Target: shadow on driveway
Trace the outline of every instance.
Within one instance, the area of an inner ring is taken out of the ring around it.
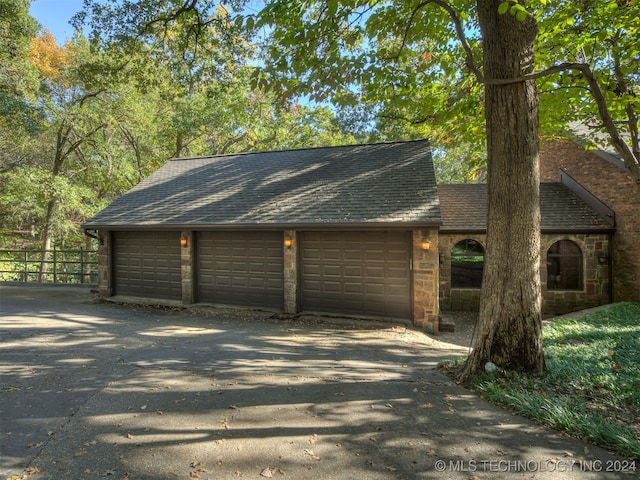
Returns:
[[[198,478],[382,479],[465,478],[490,472],[492,478],[511,478],[515,475],[540,478],[606,478],[602,472],[583,472],[586,462],[617,459],[603,451],[537,426],[483,402],[436,371],[438,361],[468,353],[464,334],[445,334],[434,338],[402,325],[308,317],[293,321],[270,318],[272,313],[224,309],[197,310],[157,309],[96,302],[87,289],[57,287],[3,286],[0,299],[0,362],[2,385],[0,392],[0,476],[31,479],[94,478],[143,479]]]

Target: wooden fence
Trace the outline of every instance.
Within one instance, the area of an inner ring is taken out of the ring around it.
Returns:
[[[33,282],[79,284],[97,284],[98,272],[97,251],[82,249],[76,250],[49,250],[45,261],[43,261],[43,250],[0,250],[0,282]]]

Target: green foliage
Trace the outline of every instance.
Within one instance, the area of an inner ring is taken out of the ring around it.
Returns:
[[[630,122],[630,117],[637,117],[640,107],[640,48],[637,41],[640,35],[640,3],[631,1],[607,1],[603,2],[585,1],[577,3],[557,0],[547,0],[539,9],[532,11],[539,18],[540,32],[538,39],[537,59],[540,69],[565,62],[583,62],[590,65],[605,94],[608,108],[627,138],[637,133],[637,126]],[[585,137],[586,141],[592,144],[607,145],[608,141],[600,120],[597,107],[586,83],[579,72],[568,70],[539,80],[543,132],[549,134],[561,134],[565,132],[569,123],[576,122],[593,127]]]
[[[504,371],[497,374],[482,373],[473,379],[472,387],[490,401],[500,404],[541,423],[582,438],[636,459],[640,459],[640,442],[637,433],[640,426],[640,366],[637,361],[640,355],[640,304],[623,303],[584,316],[555,320],[544,326],[543,333],[548,371],[543,376]]]
[[[38,27],[37,23],[28,13],[30,0],[0,0],[0,124],[6,132],[0,134],[0,171],[9,162],[11,157],[19,153],[14,145],[20,142],[19,137],[32,134],[38,131],[41,121],[40,113],[33,103],[38,86],[38,78],[36,69],[32,66],[29,60],[29,45],[36,34]]]
[[[12,95],[19,99],[27,99],[37,87],[37,74],[31,66],[29,60],[29,46],[38,29],[38,24],[29,14],[30,0],[0,0],[0,64],[2,68],[0,75],[0,92]]]
[[[347,110],[352,118],[368,118],[369,128],[360,128],[356,135],[366,141],[429,138],[437,149],[436,167],[443,181],[467,182],[482,178],[485,157],[482,94],[481,85],[465,74],[465,57],[460,43],[451,40],[455,37],[454,27],[446,12],[434,2],[420,9],[409,2],[384,2],[346,1],[324,6],[324,2],[287,2],[271,1],[259,16],[258,26],[268,25],[273,31],[267,50],[268,58],[265,67],[257,73],[253,81],[286,97],[306,94],[316,101],[332,100],[339,112]],[[454,2],[462,20],[466,22],[469,41],[479,62],[478,30],[474,20],[475,4],[470,1]],[[358,125],[366,125],[368,121],[362,120]]]
[[[25,29],[22,37],[26,62],[35,80],[28,100],[0,90],[0,225],[5,232],[32,231],[44,243],[49,239],[54,244],[81,245],[85,240],[78,228],[80,224],[162,165],[168,158],[354,142],[354,137],[343,133],[331,109],[280,101],[275,95],[250,88],[256,49],[229,11],[212,1],[194,2],[193,9],[183,2],[142,0],[137,2],[86,2],[85,10],[74,17],[79,27],[83,18],[94,31],[88,39],[79,32],[62,47],[46,32],[34,38],[35,30]],[[20,2],[22,13],[28,16],[28,2]],[[15,128],[18,123],[30,128]]]
[[[498,11],[499,15],[503,15],[508,13],[516,18],[519,22],[524,22],[528,14],[526,8],[517,1],[511,0],[502,2],[499,6]]]
[[[452,177],[459,182],[481,177],[485,158],[483,113],[483,86],[468,70],[471,58],[476,67],[483,64],[475,2],[460,0],[446,2],[455,16],[438,2],[419,3],[399,1],[374,2],[351,0],[318,2],[271,0],[258,16],[256,25],[272,32],[267,42],[265,66],[254,77],[255,84],[273,90],[286,97],[304,94],[317,101],[331,100],[339,108],[357,109],[361,115],[368,114],[371,127],[362,137],[405,138],[428,137],[438,149],[449,150],[463,144],[468,154],[445,155],[448,170],[462,172]],[[539,26],[535,63],[538,71],[562,62],[588,62],[607,91],[607,100],[616,121],[637,133],[630,111],[637,117],[640,54],[638,45],[640,9],[638,2],[545,0],[525,3],[511,0],[498,4],[498,14],[512,15],[520,21],[533,14]],[[599,125],[599,111],[580,73],[568,70],[538,80],[541,105],[541,134],[571,136],[570,122]],[[468,52],[464,50],[456,32],[456,20],[467,38]],[[472,163],[468,169],[462,166],[466,161]]]

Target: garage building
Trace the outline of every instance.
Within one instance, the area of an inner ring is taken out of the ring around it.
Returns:
[[[428,141],[427,140],[264,152],[172,160],[83,225],[84,230],[99,237],[100,276],[99,291],[102,296],[153,303],[234,305],[270,309],[292,314],[310,312],[408,320],[435,333],[438,327],[438,229],[441,219],[435,178]]]

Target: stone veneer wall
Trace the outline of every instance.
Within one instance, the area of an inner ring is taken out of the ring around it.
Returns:
[[[434,334],[438,334],[439,316],[439,302],[438,291],[439,277],[438,258],[439,242],[438,231],[434,230],[413,230],[413,282],[414,324]],[[430,246],[428,250],[423,250],[422,241],[430,241]]]
[[[599,258],[602,254],[607,255],[609,250],[609,240],[607,234],[561,234],[557,235],[541,234],[541,264],[540,268],[542,301],[542,312],[546,315],[553,315],[566,313],[609,303],[610,297],[609,265],[600,263]],[[443,311],[475,311],[479,310],[480,294],[480,289],[457,289],[451,288],[451,250],[457,242],[467,239],[474,239],[486,247],[486,234],[441,234],[439,240],[440,262],[440,304]],[[557,241],[566,239],[575,242],[581,249],[583,256],[583,270],[584,288],[580,290],[547,290],[547,273],[546,254],[551,245]]]
[[[640,186],[636,185],[628,172],[608,162],[592,151],[587,151],[575,143],[570,142],[548,141],[543,146],[540,164],[541,181],[559,181],[559,170],[562,169],[615,212],[616,220],[616,231],[613,238],[612,250],[613,280],[613,301],[640,301]]]
[[[297,313],[298,282],[297,259],[297,246],[298,246],[296,230],[284,230],[284,240],[292,240],[291,247],[283,246],[284,250],[284,313],[289,314]]]
[[[113,292],[111,274],[111,266],[110,262],[111,254],[111,233],[108,231],[100,231],[98,234],[98,247],[97,251],[98,259],[98,293],[101,298],[107,298],[112,296]]]
[[[181,231],[181,239],[186,239],[187,244],[185,246],[181,246],[181,271],[182,293],[182,304],[189,305],[194,302],[193,278],[194,250],[193,245],[194,233],[191,231]]]

